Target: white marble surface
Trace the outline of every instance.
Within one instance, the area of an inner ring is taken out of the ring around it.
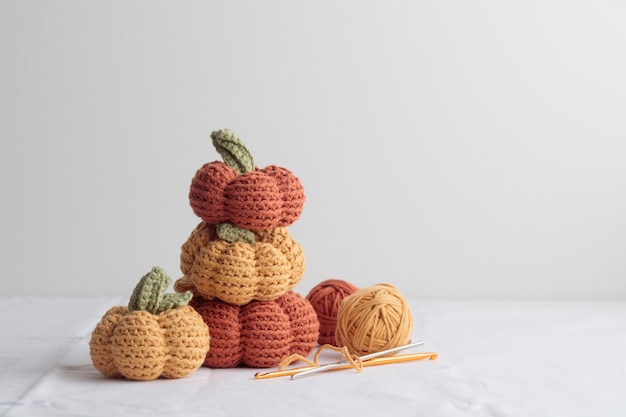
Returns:
[[[144,415],[217,416],[345,416],[349,415],[438,416],[625,416],[626,410],[626,301],[565,302],[531,301],[410,301],[415,323],[413,340],[423,339],[426,343],[420,351],[434,351],[440,353],[437,360],[365,368],[360,374],[350,370],[317,375],[294,381],[285,378],[254,380],[256,370],[244,368],[221,370],[203,368],[184,379],[141,382],[103,378],[91,365],[88,350],[89,333],[109,306],[122,304],[122,298],[3,297],[0,301],[0,416],[140,416]]]

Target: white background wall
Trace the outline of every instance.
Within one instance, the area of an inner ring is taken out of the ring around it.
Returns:
[[[341,278],[360,286],[389,281],[408,296],[447,298],[626,298],[626,3],[619,1],[253,1],[0,1],[0,245],[0,294],[126,295],[152,265],[160,265],[178,279],[180,246],[198,222],[187,202],[188,185],[197,168],[219,157],[210,145],[209,132],[228,126],[248,144],[259,165],[279,164],[291,169],[302,181],[308,194],[304,212],[290,232],[303,246],[309,267],[297,290],[303,294],[324,278]]]

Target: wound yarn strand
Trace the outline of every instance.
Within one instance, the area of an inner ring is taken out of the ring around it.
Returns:
[[[346,346],[351,353],[360,356],[400,346],[408,343],[413,329],[413,319],[407,302],[397,289],[389,284],[380,284],[364,288],[346,297],[340,304],[337,319],[336,339],[339,346]]]
[[[339,306],[344,299],[349,295],[359,290],[355,285],[340,279],[328,279],[313,287],[306,297],[310,302],[317,314],[320,325],[320,333],[318,341],[320,345],[328,344],[337,345],[335,336],[337,324],[337,317]]]

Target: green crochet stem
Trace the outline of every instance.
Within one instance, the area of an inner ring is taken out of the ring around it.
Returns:
[[[231,242],[229,243],[242,242],[252,244],[256,243],[256,238],[253,232],[244,228],[239,227],[229,223],[223,223],[218,225],[217,226],[216,231],[219,238],[226,241]]]
[[[236,171],[239,176],[243,173],[254,171],[255,167],[252,155],[243,142],[229,129],[222,129],[211,133],[212,142],[216,150],[220,154],[227,165]]]
[[[255,167],[253,156],[242,141],[230,129],[221,129],[211,133],[212,142],[216,150],[222,157],[226,165],[236,171],[238,175],[253,171]],[[229,223],[223,223],[218,225],[216,231],[219,238],[231,243],[240,242],[254,244],[256,240],[254,233],[248,230]]]
[[[152,314],[156,315],[166,310],[181,307],[188,304],[193,295],[189,290],[184,293],[171,293],[165,294],[165,291],[172,281],[163,269],[157,266],[153,268],[150,272],[142,277],[132,293],[128,306],[129,311],[145,310]]]

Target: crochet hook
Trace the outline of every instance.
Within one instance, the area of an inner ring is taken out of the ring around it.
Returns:
[[[292,376],[292,380],[298,374],[315,370],[319,372],[342,366],[348,366],[349,369],[351,366],[347,360],[343,360],[325,365],[315,365],[287,370],[278,371],[262,374],[258,373],[254,377],[258,379],[282,376]],[[418,346],[423,345],[425,341],[419,341],[413,343],[386,350],[377,352],[359,357],[358,359],[363,363],[366,361],[377,357],[384,356],[406,349]]]
[[[375,366],[388,364],[397,363],[427,359],[433,360],[437,359],[438,354],[434,352],[423,352],[403,355],[378,357],[363,362],[363,367]],[[287,376],[293,376],[305,371],[311,370],[320,368],[322,366],[316,365],[280,371],[276,371],[265,373],[255,373],[255,379],[264,379]],[[332,368],[324,369],[328,371],[351,369],[353,367],[347,363],[346,364]]]
[[[418,346],[423,345],[425,341],[417,341],[409,344],[365,355],[358,357],[359,361],[365,364],[365,362],[374,358],[383,357],[395,353],[399,351]],[[319,366],[313,369],[308,370],[304,370],[291,376],[291,379],[296,379],[308,375],[320,372],[323,372],[349,364],[348,360],[343,360],[336,362],[327,364]]]

